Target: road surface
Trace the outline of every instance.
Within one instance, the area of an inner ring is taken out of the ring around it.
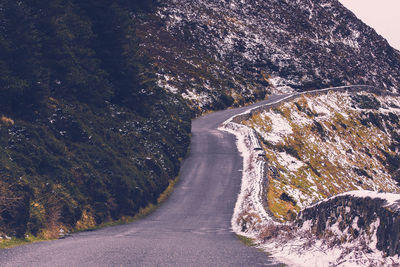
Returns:
[[[251,106],[212,113],[194,120],[192,126],[191,149],[181,168],[180,181],[177,185],[174,192],[166,202],[150,216],[130,224],[106,228],[94,231],[73,234],[64,239],[31,244],[10,249],[0,250],[0,266],[242,266],[275,266],[267,254],[256,249],[242,244],[231,230],[231,218],[241,183],[242,160],[236,148],[234,135],[216,130],[220,124],[232,116],[252,107],[275,101],[284,96],[271,96],[269,99]]]

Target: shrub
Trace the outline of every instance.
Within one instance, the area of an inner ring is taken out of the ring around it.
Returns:
[[[295,207],[296,205],[297,204],[295,200],[285,192],[284,192],[280,195],[280,199],[284,201],[292,203]]]
[[[352,97],[353,105],[361,109],[372,109],[376,110],[380,108],[381,106],[380,102],[373,96],[361,95],[355,95],[353,96]]]
[[[293,226],[289,224],[279,224],[271,223],[263,227],[259,233],[259,239],[263,240],[264,242],[270,239],[279,237],[284,238],[292,238],[294,233],[294,226]]]

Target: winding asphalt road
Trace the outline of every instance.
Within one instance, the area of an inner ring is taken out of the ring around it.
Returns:
[[[275,266],[267,255],[254,248],[246,246],[239,241],[231,229],[231,218],[241,183],[242,159],[237,150],[234,135],[216,129],[225,120],[250,108],[273,102],[285,96],[271,96],[268,100],[246,107],[216,112],[199,118],[193,121],[190,153],[184,161],[181,170],[179,182],[170,198],[157,210],[148,217],[130,224],[106,228],[95,231],[73,234],[64,239],[32,244],[9,249],[0,250],[0,266],[242,266]]]

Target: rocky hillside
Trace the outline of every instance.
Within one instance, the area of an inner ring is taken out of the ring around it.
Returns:
[[[296,221],[297,226],[303,229],[312,232],[320,238],[326,237],[330,242],[343,243],[348,243],[353,242],[361,237],[365,238],[364,245],[383,251],[386,256],[400,255],[400,194],[389,194],[366,191],[353,191],[333,197],[307,208],[300,213]]]
[[[220,108],[234,103],[241,104],[246,101],[263,98],[265,94],[349,84],[369,84],[385,90],[396,91],[400,86],[400,58],[398,53],[380,36],[371,28],[363,23],[336,0],[299,0],[295,1],[269,0],[207,0],[203,1],[195,0],[164,0],[156,15],[143,19],[138,31],[141,41],[142,52],[148,56],[157,70],[160,86],[191,101],[193,106],[205,108]]]
[[[399,193],[400,189],[399,185],[400,149],[399,137],[400,129],[399,119],[400,113],[400,103],[397,97],[389,96],[377,96],[370,93],[334,92],[317,96],[306,95],[268,111],[253,114],[251,118],[243,123],[255,129],[262,142],[262,146],[265,151],[269,167],[268,178],[268,188],[265,192],[269,208],[276,217],[282,219],[290,219],[296,213],[314,202],[344,192],[358,189]]]
[[[297,219],[293,224],[279,225],[270,225],[264,228],[261,233],[261,237],[265,243],[264,247],[284,262],[296,266],[397,266],[400,258],[399,242],[400,216],[399,212],[400,202],[399,194],[381,193],[366,191],[352,191],[327,199],[309,207],[302,211]]]
[[[369,92],[357,92],[358,87],[347,87],[346,91],[329,91],[298,94],[289,102],[262,107],[238,116],[233,120],[224,124],[226,129],[234,132],[238,138],[238,146],[244,157],[244,187],[240,193],[244,196],[237,205],[240,209],[234,214],[233,226],[236,232],[256,239],[262,247],[280,261],[297,266],[392,266],[400,261],[398,237],[399,229],[399,218],[400,188],[398,176],[400,166],[399,131],[400,105],[397,94],[383,94],[379,95]]]

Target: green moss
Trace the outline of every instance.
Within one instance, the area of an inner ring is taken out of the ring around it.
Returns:
[[[257,113],[258,114],[253,114],[251,118],[248,120],[242,123],[253,128],[256,126],[259,127],[261,127],[261,130],[265,132],[270,132],[272,129],[272,122],[270,118],[265,116],[261,117],[261,114]]]
[[[26,238],[18,238],[4,239],[0,240],[0,249],[9,248],[10,248],[27,244],[32,243],[38,242],[45,241],[45,239],[36,237],[30,234],[28,234],[27,233]]]
[[[241,242],[247,246],[254,247],[252,246],[256,246],[255,240],[251,238],[246,237],[241,235],[236,235],[236,236]]]

